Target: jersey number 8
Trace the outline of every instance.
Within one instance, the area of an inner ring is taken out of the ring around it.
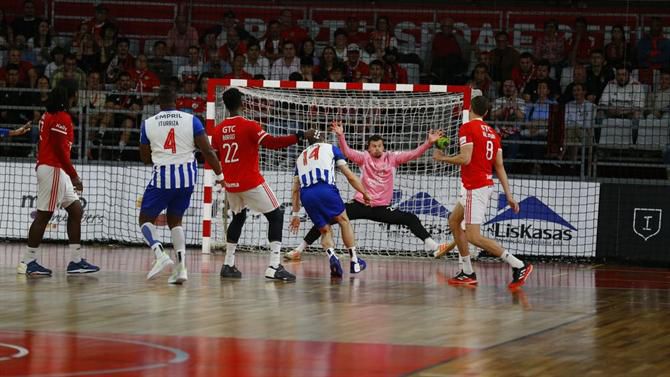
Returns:
[[[491,160],[493,159],[494,149],[494,144],[491,140],[487,140],[486,145],[486,158],[487,160]]]

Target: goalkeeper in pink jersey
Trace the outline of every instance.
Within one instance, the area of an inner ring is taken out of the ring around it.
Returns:
[[[430,148],[444,133],[440,130],[435,131],[430,130],[426,140],[423,144],[411,151],[394,152],[384,151],[384,139],[378,135],[371,136],[367,142],[367,151],[358,151],[350,149],[345,139],[341,122],[333,122],[331,129],[337,135],[340,147],[345,156],[354,163],[358,165],[361,171],[361,180],[371,199],[369,205],[365,204],[362,194],[356,193],[353,200],[345,204],[345,208],[350,220],[365,219],[388,224],[406,225],[414,235],[422,240],[426,251],[437,252],[440,247],[431,237],[416,215],[412,213],[390,208],[393,192],[395,171],[398,166],[418,158]],[[312,227],[299,246],[284,256],[289,260],[299,260],[304,249],[320,237],[320,233],[318,227]]]

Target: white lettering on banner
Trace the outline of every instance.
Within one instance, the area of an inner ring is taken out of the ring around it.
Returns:
[[[482,229],[485,234],[498,240],[506,248],[514,253],[550,256],[595,256],[595,251],[599,201],[599,184],[588,182],[513,180],[509,183],[523,210],[518,216],[512,214],[503,197],[494,194]],[[84,195],[86,205],[82,233],[82,240],[118,241],[142,244],[141,235],[137,228],[137,219],[144,189],[151,176],[151,169],[141,166],[117,166],[81,165],[77,167],[86,188]],[[456,200],[460,186],[458,178],[397,174],[396,187],[413,187],[396,190],[394,207],[417,215],[436,241],[443,242],[451,238],[447,218]],[[14,163],[0,162],[0,168],[6,175],[9,186],[22,189],[0,191],[0,238],[25,238],[32,219],[35,201],[30,193],[36,189],[36,180],[33,163]],[[364,249],[407,250],[423,250],[423,244],[404,227],[377,223],[365,220],[357,220],[353,223],[360,248]],[[203,187],[198,185],[183,220],[188,244],[201,244],[201,219]],[[262,247],[266,245],[267,222],[261,214],[251,212],[244,226],[240,245]],[[292,181],[286,172],[264,172],[266,180],[284,207],[290,207]],[[59,210],[44,238],[63,240],[67,238],[65,226],[65,211]],[[308,219],[297,236],[284,231],[284,244],[289,246],[297,245],[312,225]],[[646,238],[660,227],[660,215],[658,221],[640,221],[640,231]],[[353,197],[353,189],[341,178],[338,186],[345,201]],[[226,234],[219,221],[212,221],[214,239],[224,240]],[[165,240],[171,239],[167,226],[158,226],[158,238]],[[287,230],[290,217],[287,212],[284,225]],[[205,169],[198,169],[200,183]],[[165,217],[158,217],[159,225],[164,225]],[[496,183],[496,192],[503,192],[502,188]],[[498,209],[498,202],[506,204]]]

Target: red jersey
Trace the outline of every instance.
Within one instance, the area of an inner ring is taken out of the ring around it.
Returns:
[[[261,127],[258,122],[239,116],[224,119],[215,129],[212,136],[212,145],[219,154],[223,172],[225,189],[230,192],[242,192],[253,188],[265,182],[259,167],[259,146],[263,139],[269,136]]]
[[[177,110],[183,111],[192,114],[203,114],[206,110],[206,101],[197,95],[192,94],[191,96],[186,96],[178,97],[176,101],[176,106]]]
[[[142,93],[152,92],[154,89],[158,89],[160,86],[160,80],[156,74],[148,69],[143,71],[136,69],[134,69],[128,72],[131,78],[136,84],[135,90],[141,94]]]
[[[462,125],[459,130],[459,144],[461,147],[468,144],[473,144],[473,149],[471,159],[469,164],[461,166],[461,179],[464,187],[469,190],[472,190],[487,186],[493,185],[492,175],[492,171],[498,151],[501,147],[501,143],[499,135],[488,125],[482,119],[477,119],[468,122]]]
[[[37,158],[37,166],[42,165],[46,165],[63,169],[71,178],[78,177],[70,158],[70,152],[74,139],[74,127],[70,115],[64,111],[53,113],[45,112],[42,116],[39,123],[40,130],[39,143]]]

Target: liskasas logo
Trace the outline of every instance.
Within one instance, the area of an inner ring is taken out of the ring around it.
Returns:
[[[500,192],[498,200],[498,211],[504,210],[483,225],[488,226],[487,231],[497,238],[503,238],[527,240],[569,241],[574,237],[573,233],[577,231],[575,227],[558,214],[551,208],[536,197],[532,196],[526,198],[519,203],[520,207],[520,212],[516,215],[513,210],[507,206],[506,196]],[[508,223],[502,224],[504,222],[514,220],[527,220],[555,224],[559,226],[539,226],[532,224],[522,222],[518,225]]]

